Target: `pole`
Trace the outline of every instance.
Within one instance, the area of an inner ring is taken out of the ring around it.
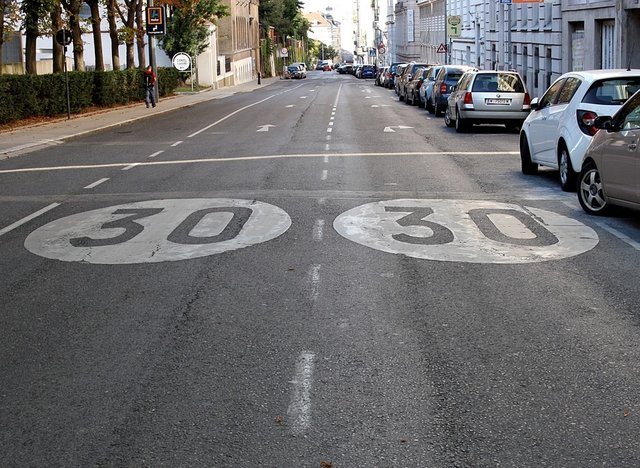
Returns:
[[[149,63],[152,67],[153,73],[158,76],[156,64],[156,55],[155,36],[148,34],[149,42]],[[159,101],[158,82],[158,78],[154,85],[154,90],[153,90],[155,98],[155,102],[158,103]],[[154,6],[154,0],[148,0],[148,7]]]

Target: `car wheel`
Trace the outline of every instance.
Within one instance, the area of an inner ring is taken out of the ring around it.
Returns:
[[[527,137],[523,132],[520,139],[520,152],[522,173],[526,175],[533,175],[537,174],[538,170],[538,164],[533,162],[532,163],[530,150]]]
[[[430,98],[426,100],[426,102],[425,107],[430,114],[433,114],[434,112],[433,105]]]
[[[458,109],[456,109],[455,130],[459,133],[464,133],[468,130],[469,126],[467,119],[464,119],[461,117]]]
[[[451,118],[451,114],[450,109],[447,105],[444,116],[445,125],[450,128],[453,127],[454,127],[455,123]]]
[[[578,199],[580,204],[586,213],[593,215],[603,215],[608,211],[610,206],[605,199],[602,187],[602,183],[598,169],[592,161],[584,165],[579,177],[579,184],[577,188],[578,194]]]
[[[576,190],[576,175],[573,169],[570,158],[569,153],[565,146],[563,145],[560,150],[560,153],[558,157],[558,162],[560,182],[562,190],[568,192]]]
[[[442,115],[443,113],[437,101],[434,105],[434,115],[437,117]]]

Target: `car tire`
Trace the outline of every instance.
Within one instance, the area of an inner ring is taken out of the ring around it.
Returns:
[[[520,146],[521,168],[523,174],[528,175],[534,175],[538,173],[538,169],[539,167],[537,163],[532,162],[530,150],[526,134],[522,133],[520,139]]]
[[[568,192],[575,191],[577,180],[576,174],[572,166],[570,157],[565,145],[561,145],[558,157],[558,163],[560,183],[562,190]]]
[[[436,102],[434,105],[434,115],[437,117],[442,116],[443,113],[437,101]]]
[[[433,104],[430,98],[426,100],[426,102],[425,106],[429,114],[433,114],[434,112]]]
[[[451,119],[451,114],[450,109],[447,105],[446,111],[445,109],[444,119],[445,125],[450,128],[451,128],[455,126],[455,122]]]
[[[456,107],[456,111],[455,128],[457,133],[465,133],[467,132],[469,128],[469,124],[467,120],[468,119],[463,119],[460,115],[459,111]]]
[[[609,211],[610,206],[606,201],[602,188],[602,184],[598,168],[594,163],[590,161],[584,165],[580,174],[577,189],[579,202],[584,211],[591,215],[601,215],[605,214]]]

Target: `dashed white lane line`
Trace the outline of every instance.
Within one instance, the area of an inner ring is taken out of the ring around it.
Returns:
[[[331,133],[332,132],[332,128],[327,128],[327,133]]]
[[[172,147],[175,147],[183,143],[183,141],[178,141],[174,143],[170,146]]]
[[[327,171],[326,169],[322,171],[321,180],[323,181],[327,180],[328,174],[328,169]]]
[[[134,163],[122,168],[121,170],[123,171],[127,171],[141,164],[139,163]]]
[[[315,354],[308,351],[303,351],[299,356],[296,362],[294,378],[291,382],[293,386],[291,401],[287,411],[288,420],[291,421],[291,432],[295,435],[301,435],[311,426],[311,391],[313,383],[313,377]]]
[[[324,160],[323,159],[324,164],[328,164],[329,160],[329,157],[325,155]],[[328,146],[327,144],[327,148],[328,150]]]
[[[315,302],[319,295],[320,277],[320,273],[321,265],[317,264],[313,264],[309,273],[309,278],[311,289],[311,299]]]
[[[314,241],[319,242],[321,242],[323,238],[324,232],[325,221],[323,219],[319,219],[315,221],[315,222],[313,230],[313,237]]]
[[[597,225],[603,229],[607,231],[619,239],[628,244],[636,250],[640,250],[640,244],[629,237],[625,234],[613,228],[602,222],[598,222]]]
[[[53,203],[23,218],[0,230],[0,236],[1,236],[26,223],[47,212],[60,205],[60,203]]]
[[[164,151],[165,150],[162,150],[158,151],[148,156],[148,158],[153,158],[163,153]]]
[[[104,178],[100,179],[95,182],[84,187],[84,189],[90,189],[94,188],[99,185],[109,180],[109,178]]]

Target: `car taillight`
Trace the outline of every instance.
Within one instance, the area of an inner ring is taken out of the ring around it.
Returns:
[[[523,109],[530,109],[531,101],[530,95],[527,93],[526,92],[524,96]]]
[[[440,93],[442,94],[446,94],[447,92],[447,85],[444,83],[443,82],[440,86]]]
[[[577,116],[578,124],[581,131],[587,135],[591,136],[595,135],[598,130],[595,126],[595,120],[597,115],[594,111],[577,110]]]
[[[472,93],[470,92],[466,92],[464,96],[463,103],[464,104],[473,104]]]

